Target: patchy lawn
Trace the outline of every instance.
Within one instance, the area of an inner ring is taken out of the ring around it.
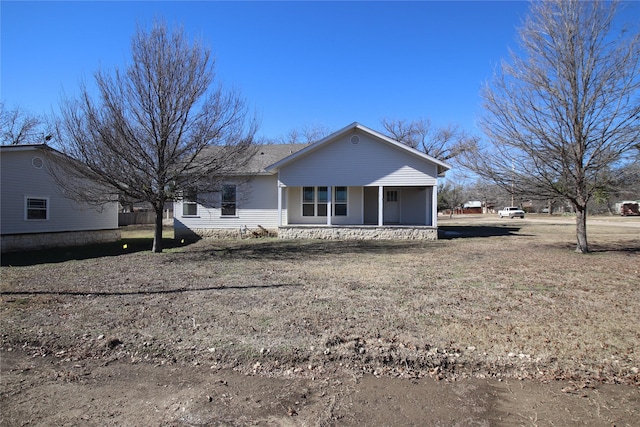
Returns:
[[[44,254],[26,265],[1,267],[1,352],[22,351],[34,357],[49,356],[68,364],[98,359],[102,364],[147,362],[154,366],[204,366],[270,377],[315,379],[332,375],[451,379],[501,379],[570,380],[586,384],[602,383],[640,385],[640,286],[640,228],[623,224],[594,223],[588,227],[592,255],[574,254],[574,225],[560,221],[501,220],[490,219],[442,220],[441,239],[435,242],[411,241],[285,241],[266,239],[232,241],[204,240],[188,245],[176,244],[163,255],[140,251],[47,262]]]

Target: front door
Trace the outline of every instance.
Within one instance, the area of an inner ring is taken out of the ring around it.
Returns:
[[[399,193],[400,191],[393,189],[385,189],[384,210],[384,214],[383,216],[385,224],[398,224],[400,221]]]

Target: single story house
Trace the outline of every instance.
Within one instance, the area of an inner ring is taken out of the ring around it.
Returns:
[[[357,123],[353,123],[311,145],[261,145],[248,167],[227,179],[219,192],[205,195],[186,194],[174,205],[174,228],[176,237],[239,235],[257,229],[273,231],[281,238],[371,239],[437,239],[437,181],[450,169],[449,165]]]
[[[69,246],[117,240],[121,237],[118,225],[118,201],[98,207],[82,204],[65,197],[62,189],[53,178],[46,164],[62,154],[44,144],[35,145],[20,145],[0,146],[0,230],[1,252],[9,252],[63,246]]]

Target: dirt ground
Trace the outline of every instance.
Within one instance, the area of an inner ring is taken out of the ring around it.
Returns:
[[[640,390],[635,386],[575,383],[566,381],[543,383],[535,381],[468,379],[450,382],[427,378],[411,380],[369,376],[353,376],[337,373],[316,378],[269,378],[202,366],[159,366],[121,361],[105,365],[102,361],[62,362],[51,357],[32,357],[20,351],[2,352],[2,388],[0,425],[7,426],[242,426],[248,425],[281,426],[377,425],[382,426],[428,425],[433,426],[630,426],[637,425],[640,418]]]
[[[0,299],[0,426],[403,426],[638,426],[640,418],[638,269],[640,265],[640,221],[592,226],[594,254],[584,257],[571,253],[571,223],[530,218],[525,221],[498,221],[491,217],[484,225],[443,220],[443,231],[453,235],[434,244],[340,244],[313,242],[290,244],[283,242],[214,243],[203,241],[160,256],[145,252],[2,268]],[[523,271],[536,280],[506,282]]]

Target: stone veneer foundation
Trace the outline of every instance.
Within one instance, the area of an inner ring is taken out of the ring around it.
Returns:
[[[386,227],[368,226],[284,226],[276,230],[271,229],[267,230],[268,234],[260,229],[249,229],[245,230],[233,229],[175,229],[175,239],[182,239],[215,238],[219,239],[261,237],[272,237],[276,236],[281,239],[314,239],[339,240],[437,240],[437,228],[426,226],[390,226]]]
[[[437,240],[437,228],[424,226],[413,226],[409,227],[397,226],[380,227],[374,226],[334,226],[330,227],[296,226],[285,226],[278,229],[278,237],[282,239],[324,239],[347,240]]]
[[[75,231],[66,232],[44,233],[31,233],[1,236],[1,253],[12,252],[70,246],[78,246],[90,244],[111,242],[119,240],[121,237],[120,229],[109,229],[107,230]]]

